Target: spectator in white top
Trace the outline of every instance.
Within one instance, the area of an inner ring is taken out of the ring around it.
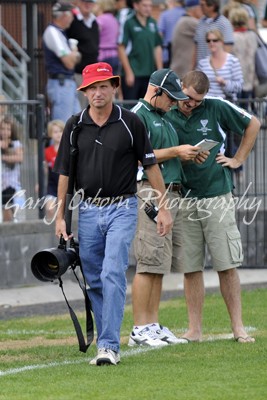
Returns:
[[[80,108],[77,92],[77,86],[74,77],[74,69],[76,65],[80,60],[81,56],[77,48],[71,50],[69,41],[66,34],[66,30],[71,24],[73,20],[72,7],[70,3],[64,2],[54,4],[52,11],[53,22],[45,29],[43,36],[43,44],[46,70],[48,74],[47,90],[47,94],[51,107],[51,119],[58,119],[66,122],[71,115],[79,112]]]
[[[219,30],[215,29],[206,33],[206,40],[211,54],[198,62],[197,69],[203,72],[207,75],[210,82],[210,87],[208,93],[209,96],[220,97],[230,100],[237,100],[237,94],[241,92],[243,84],[243,78],[242,69],[238,58],[224,50],[222,33]]]
[[[202,59],[209,55],[209,47],[206,41],[206,33],[213,29],[219,29],[222,33],[224,40],[224,47],[225,51],[231,52],[234,43],[233,28],[231,23],[225,16],[220,14],[220,0],[200,0],[200,4],[202,11],[204,15],[200,20],[196,29],[195,42],[196,45],[194,58],[193,63],[194,67]]]
[[[0,140],[1,160],[2,164],[1,167],[2,195],[3,217],[4,222],[13,220],[13,214],[15,209],[16,197],[16,192],[21,191],[21,164],[23,161],[23,149],[21,141],[19,140],[18,127],[12,118],[5,116],[0,122]]]

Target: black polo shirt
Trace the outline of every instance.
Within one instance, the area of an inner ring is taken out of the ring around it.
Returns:
[[[125,194],[132,194],[136,192],[136,177],[139,160],[144,167],[157,163],[155,156],[144,125],[137,115],[114,104],[111,114],[107,122],[101,127],[95,124],[93,120],[89,117],[88,108],[83,114],[79,132],[77,137],[78,153],[76,176],[76,190],[83,189],[86,197],[108,197],[119,196]],[[70,140],[70,135],[73,125],[74,117],[71,117],[66,123],[55,164],[54,171],[62,175],[69,176]]]

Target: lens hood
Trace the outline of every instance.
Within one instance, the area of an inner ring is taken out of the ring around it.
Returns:
[[[60,277],[66,272],[68,268],[75,266],[79,263],[79,257],[74,248],[53,248],[49,249],[46,249],[39,252],[34,255],[31,261],[31,269],[34,276],[39,280],[44,282],[51,281],[51,282]]]

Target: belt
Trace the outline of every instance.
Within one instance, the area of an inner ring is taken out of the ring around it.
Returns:
[[[169,192],[176,192],[180,193],[182,188],[182,184],[172,183],[168,184],[165,184],[165,188],[168,189]]]
[[[49,74],[49,78],[52,79],[69,79],[74,80],[74,76],[70,75],[68,75],[59,73],[57,74]]]
[[[165,184],[165,188],[168,189],[169,192],[176,192],[180,193],[182,188],[182,184],[172,183],[168,183],[170,184]],[[140,183],[141,187],[142,185],[146,185],[150,186],[150,182],[149,184],[148,180],[144,180],[140,181]]]
[[[135,196],[135,194],[124,194],[122,195],[110,197],[89,197],[85,198],[84,202],[85,202],[89,205],[93,205],[98,207],[102,207],[114,204],[115,203],[123,202],[123,201],[127,199]]]

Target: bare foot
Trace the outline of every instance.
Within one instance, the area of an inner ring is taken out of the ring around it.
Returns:
[[[254,338],[250,336],[237,336],[239,337],[235,337],[234,340],[239,343],[253,343],[255,342],[255,338]]]
[[[194,332],[189,330],[180,338],[187,340],[189,342],[201,342],[202,340],[202,334],[198,332]]]

